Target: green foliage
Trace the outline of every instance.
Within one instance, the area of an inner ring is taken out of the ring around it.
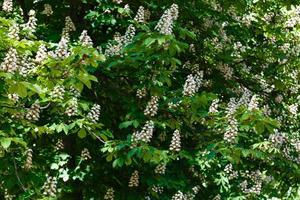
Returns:
[[[261,1],[205,1],[166,1],[77,0],[59,1],[42,0],[34,1],[14,1],[10,11],[10,0],[1,1],[0,23],[0,197],[6,199],[157,199],[163,200],[222,199],[240,200],[245,199],[299,199],[300,158],[299,117],[299,30],[300,18],[298,1]]]

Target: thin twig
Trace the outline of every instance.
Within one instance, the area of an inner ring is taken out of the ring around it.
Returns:
[[[26,192],[26,189],[19,176],[16,163],[15,158],[13,153],[12,153],[14,165],[15,170],[15,174],[17,178],[20,185],[24,192]]]
[[[105,141],[95,134],[96,133],[91,132],[96,138],[104,144],[107,143]]]

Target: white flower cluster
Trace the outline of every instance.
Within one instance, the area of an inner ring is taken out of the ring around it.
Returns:
[[[234,73],[233,68],[229,67],[228,64],[223,64],[218,67],[218,68],[221,72],[226,80],[230,80],[233,76]]]
[[[132,136],[132,142],[135,143],[141,141],[149,143],[153,135],[154,127],[154,122],[151,120],[150,120],[145,123],[147,124],[145,124],[140,132],[134,132]]]
[[[163,193],[164,189],[162,186],[157,186],[155,185],[151,187],[151,190],[155,193],[159,194]]]
[[[108,188],[105,194],[104,199],[105,200],[114,200],[115,194],[114,196],[114,192],[115,192],[113,188]]]
[[[88,119],[94,123],[96,123],[99,119],[101,108],[101,106],[97,104],[94,104],[87,116]]]
[[[181,138],[179,130],[175,130],[172,137],[171,143],[169,147],[170,152],[171,151],[178,152],[181,150]]]
[[[168,105],[169,110],[170,109],[174,109],[179,107],[182,102],[183,101],[179,101],[175,103],[173,102],[169,102]]]
[[[57,143],[56,141],[55,150],[58,151],[64,149],[64,145],[62,140],[60,139],[58,139]]]
[[[300,6],[296,6],[292,5],[290,10],[286,10],[288,9],[285,7],[281,9],[283,15],[287,20],[285,22],[285,27],[289,28],[293,28],[294,27],[300,23]]]
[[[39,103],[34,103],[28,110],[25,117],[26,117],[27,120],[34,121],[38,121],[40,117],[40,107]]]
[[[240,184],[242,192],[248,194],[250,193],[259,195],[261,193],[262,185],[262,173],[258,170],[254,172],[245,171],[245,173],[241,172],[242,177],[246,178],[250,180],[251,180],[251,186],[248,182],[248,180],[245,180]]]
[[[80,42],[83,46],[89,47],[93,47],[93,43],[91,38],[90,37],[87,32],[87,30],[83,30],[79,38]]]
[[[136,16],[134,17],[134,21],[141,23],[144,23],[145,21],[145,10],[143,6],[140,6],[138,9]]]
[[[11,26],[10,27],[8,33],[8,37],[15,40],[19,40],[20,39],[19,35],[20,29],[18,25],[18,24],[15,23]]]
[[[178,15],[178,5],[176,4],[172,4],[172,6],[164,12],[164,13],[158,22],[158,23],[155,28],[155,30],[159,31],[161,34],[166,35],[171,35],[173,31],[173,24],[176,19],[177,21]]]
[[[186,194],[184,194],[180,191],[177,192],[177,193],[173,195],[171,200],[187,200],[187,199],[185,195]]]
[[[132,174],[129,181],[128,186],[131,187],[138,187],[139,185],[139,173],[136,169]]]
[[[65,90],[63,86],[58,85],[56,86],[55,86],[50,94],[51,97],[54,98],[60,99],[62,100],[64,98]]]
[[[277,130],[275,130],[275,133],[270,135],[269,138],[269,142],[270,140],[275,147],[279,147],[283,145],[286,141],[287,143],[287,138]]]
[[[48,176],[47,179],[42,188],[43,192],[43,195],[53,197],[55,197],[57,192],[57,178],[55,177],[50,176],[46,175]]]
[[[209,113],[217,113],[218,112],[219,100],[220,99],[214,99],[212,102],[212,103],[209,108]]]
[[[121,36],[115,37],[113,42],[108,44],[107,47],[107,48],[104,53],[108,57],[116,55],[120,55],[121,53],[122,48],[129,44],[132,40],[135,34],[136,29],[135,28],[133,25],[129,25],[124,36]]]
[[[32,153],[33,153],[32,149],[28,149],[26,153],[26,158],[24,166],[24,169],[28,171],[33,167],[32,158],[33,157]]]
[[[289,112],[294,115],[297,115],[298,113],[298,104],[294,103],[296,104],[289,105],[288,108]]]
[[[19,72],[22,76],[26,77],[35,67],[34,63],[32,62],[31,58],[26,57],[28,56],[23,56],[19,61]]]
[[[228,119],[228,126],[225,133],[224,134],[224,140],[229,143],[234,143],[236,141],[236,137],[238,134],[238,123],[236,119],[232,116],[231,115]]]
[[[66,110],[65,113],[67,116],[72,117],[70,116],[75,116],[77,114],[78,110],[78,102],[77,98],[72,98],[72,99],[69,103],[69,105]]]
[[[166,170],[166,164],[162,164],[164,163],[157,165],[154,171],[157,175],[158,174],[164,175]]]
[[[68,49],[68,39],[67,39],[64,37],[62,37],[59,43],[58,42],[58,46],[57,48],[53,53],[53,51],[48,53],[54,58],[59,59],[63,59],[67,58],[70,54],[69,50]]]
[[[15,93],[11,93],[13,94],[8,94],[8,99],[9,99],[15,103],[19,101],[19,95]]]
[[[145,87],[142,88],[137,90],[136,96],[141,99],[147,95],[147,91]]]
[[[157,114],[158,108],[158,103],[159,97],[157,96],[152,96],[150,101],[148,103],[144,111],[144,115],[153,117],[154,116]]]
[[[40,45],[38,50],[34,61],[37,63],[41,64],[43,61],[47,59],[48,55],[47,51],[46,46],[42,44],[43,45]]]
[[[49,17],[49,16],[53,15],[53,13],[52,6],[49,4],[44,4],[44,10],[42,11],[42,15],[43,14]]]
[[[70,92],[72,96],[77,97],[77,98],[81,96],[81,94],[79,90],[74,87],[70,87],[70,91],[68,92]]]
[[[33,33],[36,31],[37,23],[36,12],[34,10],[30,10],[28,14],[29,18],[27,23],[23,25],[24,29],[25,29],[29,30],[32,34]]]
[[[184,96],[188,96],[190,97],[194,95],[194,94],[198,92],[199,88],[200,88],[203,77],[203,71],[202,71],[197,74],[192,74],[188,75],[188,76],[185,82],[183,90],[183,94]]]
[[[229,179],[233,179],[238,177],[238,172],[233,170],[233,167],[231,163],[229,164],[228,164],[225,166],[224,171],[228,176]]]
[[[257,110],[259,108],[258,105],[258,99],[257,95],[253,95],[248,106],[248,110],[252,111],[253,110]]]
[[[12,73],[18,70],[18,55],[16,49],[12,48],[10,48],[8,52],[7,52],[3,62],[1,63],[0,68],[2,71],[6,71],[7,72]]]
[[[113,2],[117,4],[120,4],[124,1],[122,0],[113,0]]]
[[[84,160],[90,160],[91,158],[91,156],[89,150],[86,148],[84,148],[81,152],[81,158]]]
[[[2,10],[6,12],[11,12],[13,9],[13,1],[11,0],[4,0],[2,7]]]
[[[9,194],[8,190],[6,189],[8,188],[5,188],[4,193],[4,199],[7,200],[14,200],[15,199],[15,195]]]

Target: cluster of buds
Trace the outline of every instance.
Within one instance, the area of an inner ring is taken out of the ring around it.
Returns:
[[[214,99],[212,102],[211,106],[209,108],[209,113],[217,113],[218,112],[218,108],[219,104],[218,106],[219,100],[220,99]]]
[[[114,194],[115,192],[113,188],[108,188],[104,196],[104,200],[114,200],[115,195]]]
[[[52,98],[63,99],[64,97],[65,90],[63,86],[58,86],[60,85],[56,86],[55,86],[51,93],[50,94],[50,95]]]
[[[192,74],[188,75],[188,76],[185,82],[183,91],[183,95],[186,96],[190,96],[190,97],[194,95],[194,94],[198,92],[199,88],[200,88],[203,77],[203,71],[200,72],[194,75]]]
[[[40,117],[40,108],[41,110],[39,103],[34,103],[28,110],[25,117],[26,117],[27,120],[34,121],[38,121]]]
[[[101,106],[97,104],[94,104],[87,116],[88,119],[94,123],[96,123],[99,119],[101,108]]]
[[[24,168],[27,172],[28,171],[33,167],[32,158],[33,155],[31,154],[33,153],[32,149],[28,149],[26,153],[26,158],[24,166]]]
[[[8,37],[15,40],[19,40],[20,39],[19,35],[20,29],[18,25],[18,24],[15,23],[9,28]]]
[[[151,14],[150,10],[149,9],[145,9],[144,12],[144,19],[146,23],[148,20],[150,20]]]
[[[60,139],[58,139],[57,143],[56,141],[55,150],[58,151],[64,149],[64,145],[62,140]]]
[[[141,99],[147,95],[147,91],[145,87],[141,88],[143,89],[138,89],[136,95],[139,99]]]
[[[236,137],[238,133],[238,123],[236,119],[232,116],[231,115],[228,119],[229,126],[227,128],[224,134],[224,140],[229,143],[234,143],[236,141]]]
[[[164,189],[162,186],[157,186],[155,185],[151,187],[151,190],[155,193],[159,194],[163,193]]]
[[[70,32],[76,31],[76,28],[71,18],[69,17],[71,16],[67,16],[65,19],[65,28],[64,26],[62,35],[63,37],[67,37],[68,38]]]
[[[165,174],[166,168],[166,164],[162,164],[164,163],[157,165],[154,171],[156,174],[161,174],[161,175]]]
[[[35,62],[40,64],[41,63],[45,60],[47,59],[48,55],[47,50],[45,46],[46,45],[41,44],[43,45],[40,45],[38,50],[34,61],[35,61]]]
[[[84,148],[81,152],[81,158],[84,160],[90,160],[91,158],[91,156],[89,150],[86,148]]]
[[[147,124],[145,124],[140,132],[137,132],[133,133],[132,138],[132,142],[135,143],[141,141],[146,142],[150,142],[151,139],[153,135],[154,127],[154,122],[151,120],[150,120],[145,123]]]
[[[159,21],[155,28],[155,30],[159,31],[162,34],[167,35],[171,35],[173,31],[173,24],[176,19],[177,21],[178,15],[178,5],[176,4],[174,4],[170,7],[172,8],[167,9],[162,16]]]
[[[134,21],[141,23],[144,23],[145,21],[145,10],[143,6],[140,6],[138,9],[136,16],[134,17]]]
[[[4,0],[2,7],[2,10],[6,12],[11,12],[13,9],[13,1],[11,0]]]
[[[30,31],[32,33],[34,33],[36,31],[37,23],[36,12],[34,10],[30,10],[28,14],[29,18],[27,23],[25,24],[24,25],[24,29],[26,29]]]
[[[72,117],[70,116],[75,116],[77,114],[78,108],[78,102],[77,98],[72,98],[72,99],[69,104],[69,105],[66,110],[65,113],[67,116]]]
[[[11,93],[13,94],[8,94],[8,99],[9,99],[15,103],[19,101],[19,95],[15,93]]]
[[[181,139],[179,130],[175,130],[172,137],[171,143],[169,149],[170,151],[179,152],[181,149]]]
[[[131,187],[138,187],[139,185],[139,173],[136,169],[132,174],[129,181],[128,186]]]
[[[12,48],[10,48],[8,52],[7,52],[3,62],[1,63],[0,68],[2,71],[6,71],[7,72],[12,73],[18,70],[18,57],[16,49]]]
[[[184,195],[181,191],[178,191],[177,193],[173,195],[171,200],[188,200],[186,199],[186,195]]]
[[[42,15],[43,14],[49,17],[49,16],[53,15],[53,13],[52,6],[49,4],[44,4],[44,10],[42,11]]]
[[[227,164],[224,169],[225,173],[229,176],[229,179],[233,179],[238,177],[238,172],[233,170],[233,167],[231,163],[229,164]]]
[[[144,115],[153,117],[154,116],[157,114],[158,108],[158,102],[159,98],[156,96],[152,96],[150,101],[148,102],[147,106],[144,111]]]
[[[53,197],[55,197],[57,192],[57,178],[55,177],[50,176],[46,175],[48,176],[47,179],[42,188],[43,190],[43,195]]]
[[[93,45],[92,39],[90,37],[87,32],[87,30],[83,30],[79,38],[80,43],[84,46],[88,47],[92,47]]]

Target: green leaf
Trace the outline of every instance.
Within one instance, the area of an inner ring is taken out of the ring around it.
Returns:
[[[86,137],[87,134],[85,128],[81,128],[78,133],[78,137],[82,139]]]
[[[11,138],[1,138],[0,141],[1,145],[4,149],[8,149],[11,144],[11,140],[12,142]]]

